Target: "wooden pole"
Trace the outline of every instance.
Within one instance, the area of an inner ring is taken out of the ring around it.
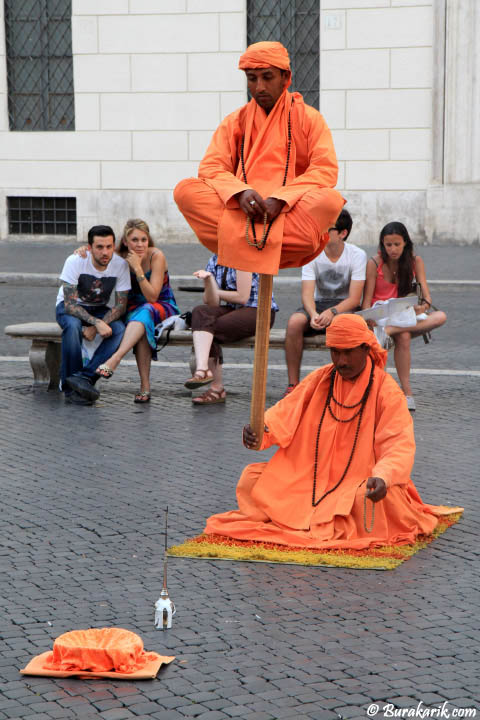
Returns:
[[[264,434],[264,417],[267,379],[268,371],[268,360],[270,325],[273,275],[260,274],[256,326],[255,344],[250,413],[250,424],[258,438],[257,450],[260,445]]]

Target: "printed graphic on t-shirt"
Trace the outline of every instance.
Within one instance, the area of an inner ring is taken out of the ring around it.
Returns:
[[[92,305],[106,305],[115,286],[117,278],[113,276],[101,278],[98,278],[92,275],[81,273],[78,278],[78,299],[81,304]]]
[[[345,298],[349,296],[350,276],[349,278],[350,273],[346,275],[333,268],[328,268],[323,271],[323,267],[321,272],[316,271],[317,288],[321,289],[321,295],[322,299],[339,298]]]

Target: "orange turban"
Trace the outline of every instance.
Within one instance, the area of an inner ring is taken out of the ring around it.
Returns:
[[[272,66],[284,70],[290,70],[290,61],[288,51],[280,42],[272,41],[262,41],[250,45],[240,58],[238,67],[242,70],[263,68]]]
[[[386,366],[388,352],[381,348],[374,333],[369,328],[362,316],[353,314],[342,314],[334,317],[333,320],[326,330],[326,346],[343,349],[348,349],[356,347],[366,343],[370,349],[370,354],[375,364],[382,368]]]

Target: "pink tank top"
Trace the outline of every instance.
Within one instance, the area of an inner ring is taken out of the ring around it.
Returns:
[[[379,263],[377,266],[377,275],[374,293],[372,300],[372,305],[377,301],[381,300],[384,301],[389,299],[398,297],[398,284],[387,282],[384,277],[383,272],[383,259],[380,259]],[[415,271],[414,276],[415,278]]]
[[[377,268],[377,275],[374,292],[372,299],[372,305],[377,301],[381,300],[384,301],[389,299],[398,297],[398,285],[386,281],[383,274],[383,261],[381,258]]]

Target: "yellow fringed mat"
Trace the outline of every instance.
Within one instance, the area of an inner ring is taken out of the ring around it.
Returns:
[[[458,512],[440,518],[437,526],[431,535],[422,537],[413,544],[384,546],[363,550],[320,550],[253,541],[244,541],[217,535],[201,535],[186,541],[180,545],[169,547],[168,556],[203,559],[293,564],[310,566],[341,567],[359,569],[392,570],[426,546],[460,519],[462,512]]]

